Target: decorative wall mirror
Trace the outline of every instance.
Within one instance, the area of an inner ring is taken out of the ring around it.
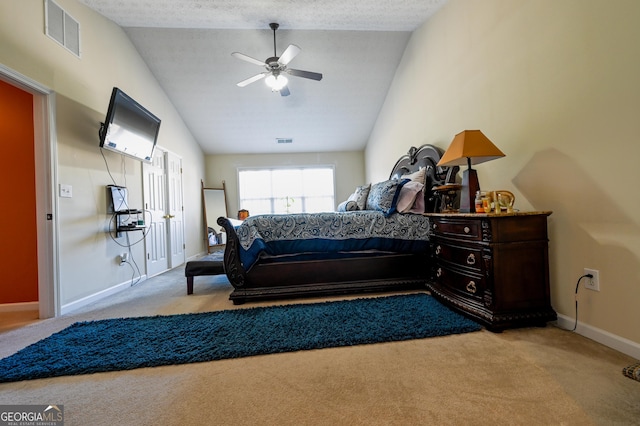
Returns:
[[[219,216],[229,217],[226,198],[226,190],[225,181],[222,181],[222,188],[215,188],[205,187],[201,180],[202,194],[203,215],[205,223],[205,239],[209,253],[220,250],[224,247],[226,240],[223,229],[216,223]]]

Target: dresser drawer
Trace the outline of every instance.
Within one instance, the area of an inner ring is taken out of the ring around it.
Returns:
[[[483,270],[482,265],[482,251],[480,247],[472,247],[458,246],[445,243],[435,238],[433,246],[433,255],[435,260],[439,262],[442,261],[447,262],[470,269],[479,273]]]
[[[472,298],[482,302],[486,285],[484,278],[477,276],[467,275],[447,268],[440,265],[436,265],[434,277],[436,283],[441,286],[448,288],[462,294],[467,298]]]
[[[462,239],[472,241],[482,241],[482,222],[479,220],[454,220],[437,218],[433,221],[432,228],[434,235],[452,238]]]

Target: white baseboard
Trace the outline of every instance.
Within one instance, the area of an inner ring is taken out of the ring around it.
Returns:
[[[207,252],[201,252],[193,256],[188,257],[185,262],[185,263],[189,261],[197,260],[208,254]]]
[[[575,332],[597,342],[630,356],[636,359],[640,360],[640,344],[619,336],[613,334],[601,329],[582,323],[578,321]],[[558,318],[557,323],[559,327],[566,329],[573,329],[575,322],[575,318],[573,318],[558,314]]]
[[[39,311],[39,302],[35,301],[36,302],[26,302],[14,303],[0,304],[0,312],[7,312],[30,311]]]
[[[111,287],[80,299],[61,306],[61,310],[60,315],[63,315],[103,299],[127,289],[131,287],[131,282],[129,279],[128,281]],[[146,280],[146,275],[142,275],[139,280],[138,283]]]

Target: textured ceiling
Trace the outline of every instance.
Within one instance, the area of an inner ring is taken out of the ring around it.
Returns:
[[[446,0],[357,1],[227,0],[80,0],[85,4],[122,26],[206,153],[265,153],[350,151],[364,148],[412,31],[428,19]],[[236,83],[265,70],[261,67],[232,57],[231,53],[237,51],[262,61],[273,55],[273,34],[267,25],[271,22],[280,23],[280,29],[276,32],[277,56],[291,43],[303,49],[290,63],[288,67],[323,73],[323,79],[318,82],[288,75],[290,96],[284,97],[270,91],[262,80],[241,88]],[[293,138],[293,144],[276,145],[275,138]]]

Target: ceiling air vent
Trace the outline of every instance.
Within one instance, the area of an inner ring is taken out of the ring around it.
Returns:
[[[291,138],[276,138],[276,142],[279,144],[291,144],[293,141],[293,139]]]
[[[68,14],[58,5],[52,0],[45,0],[45,32],[48,36],[56,41],[76,56],[80,58],[80,46],[79,23]]]

